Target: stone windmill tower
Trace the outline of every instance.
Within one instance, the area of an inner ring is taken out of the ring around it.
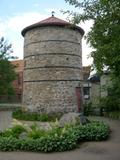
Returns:
[[[24,67],[23,90],[23,106],[28,110],[32,112],[43,112],[47,113],[54,112],[69,112],[73,111],[77,112],[80,108],[80,100],[81,102],[80,95],[81,97],[80,90],[80,86],[82,78],[81,67],[82,69],[82,60],[81,53],[82,55],[81,44],[81,40],[84,33],[83,29],[77,26],[74,26],[69,23],[56,17],[52,16],[44,20],[27,27],[22,30],[22,34],[24,37],[24,63],[25,63]]]

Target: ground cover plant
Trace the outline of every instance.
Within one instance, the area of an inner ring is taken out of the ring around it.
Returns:
[[[30,126],[17,125],[5,131],[0,133],[0,150],[3,151],[13,151],[17,150],[26,151],[43,152],[47,152],[64,151],[73,149],[77,147],[80,142],[89,141],[98,141],[107,139],[110,133],[109,126],[107,125],[102,122],[97,121],[93,121],[84,125],[75,124],[65,125],[63,128],[59,127],[59,123],[54,123],[54,125],[52,124],[51,128],[46,130],[41,129],[40,127],[35,124],[29,127]]]
[[[47,114],[34,113],[22,111],[21,109],[14,111],[12,115],[13,117],[14,118],[19,120],[32,121],[42,121],[40,122],[55,121],[57,119],[59,119],[62,115],[62,113]]]

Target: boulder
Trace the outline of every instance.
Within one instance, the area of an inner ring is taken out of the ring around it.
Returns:
[[[27,133],[26,132],[22,132],[19,136],[19,139],[26,139],[27,137]]]
[[[71,113],[67,113],[62,116],[59,121],[60,127],[63,127],[67,124],[71,124],[80,123],[80,118],[78,113],[70,112]]]
[[[72,124],[81,123],[79,124],[83,125],[90,122],[82,113],[69,112],[71,113],[67,113],[62,116],[59,121],[60,128],[61,127],[63,127],[67,124]]]

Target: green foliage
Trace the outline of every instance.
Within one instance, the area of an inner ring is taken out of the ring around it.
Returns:
[[[16,75],[14,70],[15,66],[12,65],[9,60],[10,58],[14,58],[10,56],[11,51],[12,53],[11,48],[11,43],[9,46],[7,43],[4,39],[3,36],[0,40],[0,95],[7,95],[7,94],[9,95],[14,93],[12,85],[12,81],[15,80]]]
[[[86,37],[88,42],[93,49],[94,47],[94,51],[91,53],[91,57],[93,57],[94,62],[93,66],[100,72],[103,71],[104,67],[107,66],[116,76],[120,75],[120,42],[120,14],[120,1],[118,0],[89,0],[85,1],[81,0],[82,1],[74,0],[64,0],[68,3],[81,11],[81,13],[79,12],[73,12],[68,11],[69,15],[73,15],[72,20],[74,23],[78,23],[81,21],[91,20],[93,21],[93,25],[91,29],[91,30]]]
[[[33,139],[37,139],[41,137],[46,137],[47,133],[44,129],[39,128],[37,124],[33,124],[30,128],[32,129],[28,132],[28,137]]]
[[[93,111],[92,107],[92,103],[91,102],[89,103],[84,104],[84,108],[83,106],[84,110],[84,115],[87,116],[92,115]]]
[[[115,111],[113,112],[108,112],[106,113],[106,117],[108,117],[112,119],[115,119],[120,120],[120,111]]]
[[[99,104],[101,108],[102,112],[109,112],[115,110],[116,110],[117,104],[113,98],[111,96],[111,98],[108,96],[100,99],[100,104]]]
[[[25,127],[24,127],[20,125],[17,125],[11,128],[6,130],[5,132],[1,133],[2,137],[11,137],[18,138],[19,136],[22,132],[26,132],[26,131]]]
[[[83,128],[84,134],[86,135],[85,139],[88,140],[92,141],[90,140],[96,140],[96,141],[100,140],[104,140],[108,138],[110,130],[109,131],[109,127],[102,122],[97,121],[93,121],[90,125],[90,123],[85,126],[85,128]]]
[[[91,56],[93,59],[93,68],[95,68],[99,73],[103,73],[104,69],[108,69],[109,73],[109,74],[112,78],[112,84],[108,89],[111,94],[101,100],[101,105],[108,110],[120,110],[120,58],[120,8],[120,1],[118,0],[84,0],[79,1],[77,0],[64,0],[68,3],[81,11],[81,13],[79,12],[74,12],[68,11],[69,15],[73,15],[72,20],[73,23],[78,23],[81,21],[91,20],[93,23],[93,27],[92,25],[91,29],[86,36],[87,41],[94,50],[91,52]]]
[[[11,137],[0,137],[0,150],[3,151],[15,151],[20,149],[22,143],[21,142],[21,141],[15,138]]]
[[[102,109],[101,104],[99,108],[99,106],[95,107],[92,106],[92,103],[87,103],[89,104],[85,104],[84,107],[84,115],[87,116],[93,115],[96,116],[101,116],[102,114],[101,109]]]
[[[31,126],[31,130],[25,132],[28,132],[28,138],[24,139],[25,140],[18,138],[18,134],[19,133],[21,133],[21,129],[17,126],[17,129],[13,128],[10,129],[15,131],[13,132],[11,130],[11,135],[5,134],[6,130],[4,133],[0,134],[0,150],[3,151],[10,151],[19,150],[40,152],[46,152],[61,151],[65,151],[70,150],[76,148],[79,143],[79,142],[97,140],[95,141],[107,139],[109,135],[109,127],[105,124],[101,122],[95,121],[92,122],[87,124],[82,126],[83,125],[67,125],[63,128],[61,128],[57,126],[49,130],[42,130],[36,125]],[[15,132],[17,135],[17,136],[11,136],[12,134],[14,135]],[[23,131],[24,133],[24,128]],[[30,135],[29,133],[30,131]]]
[[[58,113],[59,114],[43,114],[35,113],[25,112],[21,110],[18,110],[14,111],[12,115],[14,119],[15,118],[20,120],[33,121],[39,121],[44,122],[51,121],[55,121],[55,120],[60,118],[62,114]]]
[[[31,121],[47,121],[48,120],[48,116],[45,114],[39,115],[41,114],[35,113],[22,112],[21,110],[16,110],[18,111],[14,111],[13,114],[13,118],[15,118],[20,120],[24,120],[28,121],[26,120]]]
[[[108,94],[106,97],[100,99],[100,107],[104,109],[106,112],[115,111],[120,111],[120,88],[119,77],[115,77],[113,76],[111,80],[111,82],[109,86],[107,86]]]

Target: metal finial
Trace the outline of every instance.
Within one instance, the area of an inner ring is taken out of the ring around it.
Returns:
[[[53,18],[55,13],[54,11],[53,11],[51,12],[52,16]]]

